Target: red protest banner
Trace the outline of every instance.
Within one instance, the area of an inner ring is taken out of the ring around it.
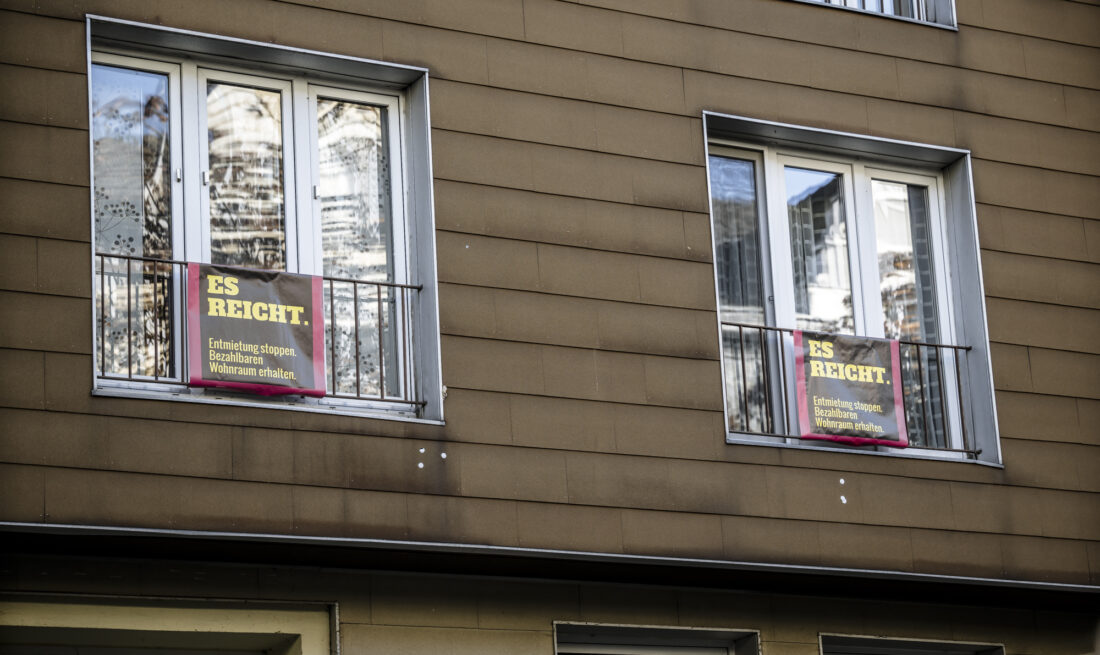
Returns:
[[[799,424],[801,438],[827,440],[852,444],[879,444],[901,447],[908,445],[901,377],[899,341],[810,332],[794,330],[794,343]]]
[[[188,316],[189,384],[193,386],[226,388],[266,395],[295,394],[319,397],[325,395],[324,328],[322,298],[322,278],[281,272],[188,263]]]

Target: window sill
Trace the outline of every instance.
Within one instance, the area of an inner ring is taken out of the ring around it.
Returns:
[[[962,452],[947,452],[939,454],[933,454],[926,450],[915,448],[910,451],[902,449],[875,450],[856,448],[846,448],[764,440],[769,437],[760,437],[747,433],[727,433],[725,442],[729,445],[744,445],[791,449],[809,451],[861,455],[879,456],[910,459],[918,459],[942,462],[953,462],[967,464],[976,464],[998,469],[1004,469],[1003,463],[992,462],[965,456]]]
[[[105,386],[101,380],[99,386],[92,389],[92,396],[103,397],[180,402],[255,408],[277,411],[294,411],[336,416],[343,416],[428,425],[444,426],[445,421],[421,418],[396,410],[388,410],[375,406],[358,406],[347,404],[293,404],[275,401],[250,400],[242,396],[219,395],[208,390],[200,394],[193,393],[191,389],[183,386],[166,389],[148,389],[129,386]]]

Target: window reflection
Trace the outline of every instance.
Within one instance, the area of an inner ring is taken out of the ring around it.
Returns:
[[[889,338],[926,343],[939,342],[932,261],[931,235],[927,187],[872,179],[871,183],[880,291],[884,320],[884,335]],[[907,389],[920,391],[906,394],[906,411],[911,441],[914,445],[946,447],[946,430],[941,388],[943,364],[939,349],[903,346],[901,350],[903,378]]]
[[[763,326],[766,322],[762,243],[756,180],[756,166],[754,161],[727,157],[709,157],[721,319],[722,323],[745,323]],[[734,431],[770,431],[768,409],[768,388],[765,382],[768,378],[763,371],[768,344],[763,332],[725,324],[722,328],[723,359],[728,364],[724,369],[730,429]]]
[[[340,100],[320,98],[317,104],[319,167],[319,194],[321,206],[324,274],[330,276],[380,281],[392,281],[392,224],[389,197],[389,170],[385,138],[385,112],[383,108]]]
[[[171,255],[168,79],[167,75],[101,65],[92,65],[92,114],[94,189],[94,209],[97,252],[149,257],[167,258]]]
[[[392,282],[394,277],[392,213],[385,108],[339,99],[318,98],[316,107],[319,174],[318,193],[321,213],[323,265],[325,276],[363,281]],[[375,395],[397,396],[403,372],[399,370],[399,339],[398,294],[388,287],[337,282],[326,287],[326,310],[332,318],[329,337],[333,344],[328,385],[331,391],[347,393],[357,390]]]
[[[787,166],[784,170],[791,244],[795,305],[798,328],[835,333],[853,334],[854,326],[842,175]]]
[[[168,75],[97,64],[91,70],[92,139],[95,242],[97,271],[96,300],[97,331],[101,340],[98,365],[102,374],[171,377],[175,371],[172,344],[172,306],[173,276],[171,266],[132,258],[170,259],[172,252]]]
[[[285,210],[283,168],[282,100],[280,92],[209,81],[207,88],[207,119],[209,163],[210,239],[211,263],[285,271]]]

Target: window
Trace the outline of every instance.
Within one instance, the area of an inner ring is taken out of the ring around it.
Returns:
[[[131,653],[154,652],[164,655],[193,655],[198,652],[250,655],[326,655],[337,651],[332,606],[320,603],[270,603],[221,600],[112,598],[69,596],[52,598],[36,594],[33,598],[9,597],[0,603],[0,638],[4,652],[37,655],[60,652]]]
[[[954,9],[952,0],[801,0],[801,1],[834,6],[908,20],[949,27],[955,27]]]
[[[645,627],[610,624],[554,622],[556,653],[582,655],[760,655],[759,635],[756,631],[700,628],[679,628]]]
[[[798,410],[795,400],[793,330],[800,330],[898,340],[905,424],[910,446],[904,454],[998,462],[995,423],[975,222],[966,152],[707,113],[708,162],[727,424],[730,441],[848,448],[798,440]],[[860,450],[901,454],[901,448],[858,446]]]
[[[90,108],[96,312],[96,393],[141,393],[201,401],[257,403],[301,409],[376,413],[437,420],[442,418],[425,71],[416,69],[90,17]],[[186,389],[185,263],[189,261],[323,276],[326,399],[262,399],[220,390]]]
[[[913,640],[876,637],[865,637],[842,635],[824,635],[820,636],[822,655],[1004,655],[1004,647],[998,644],[986,643],[969,643],[949,641]]]

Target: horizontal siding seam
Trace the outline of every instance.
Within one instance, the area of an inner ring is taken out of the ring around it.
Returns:
[[[11,119],[12,118],[0,118],[0,124],[20,125],[49,130],[63,130],[76,132],[89,133],[88,127],[76,127],[31,121]],[[10,91],[6,91],[8,94]]]
[[[626,206],[696,214],[709,216],[709,212],[705,212],[673,206],[628,202],[583,196],[561,194],[520,187],[486,183],[447,177],[434,173],[433,180],[462,184],[469,184],[491,188],[534,193],[551,196],[589,201],[604,202]]]
[[[28,238],[39,240],[52,241],[84,245],[90,247],[91,243],[88,239],[74,239],[47,235],[18,233],[5,230],[0,230],[0,236],[6,236]]]
[[[602,303],[608,303],[646,307],[650,307],[708,314],[710,319],[717,321],[716,310],[712,309],[703,309],[666,305],[636,301],[573,295],[541,290],[516,288],[510,288],[461,282],[456,282],[440,280],[441,284],[452,286],[504,291],[509,292],[523,293],[561,298],[576,299],[587,302]]]
[[[1010,441],[1016,441],[1030,444],[1045,445],[1055,444],[1058,446],[1064,446],[1090,448],[1100,449],[1100,442],[1095,443],[1066,441],[1046,439],[1041,439],[1018,436],[1010,436],[1000,435],[1001,442]],[[1096,493],[1100,493],[1100,487],[1097,488]]]
[[[627,158],[657,163],[702,168],[706,168],[705,162],[698,163],[681,159],[666,159],[636,155],[608,149],[580,147],[547,141],[524,139],[485,132],[475,132],[432,126],[433,131],[467,136],[501,140],[519,144],[526,144],[564,149],[573,151]],[[1023,163],[1016,161],[984,157],[972,152],[973,161],[1021,167],[1040,171],[1096,178],[1100,178],[1100,167],[1094,172],[1087,172],[1065,168],[1054,168],[1033,163]],[[1060,129],[1064,129],[1057,126],[1051,126]],[[671,115],[685,117],[678,114]],[[561,96],[548,96],[558,98]]]
[[[1079,305],[1052,301],[992,294],[987,291],[985,295],[986,299],[995,299],[1009,302],[1022,303],[1070,309],[1100,311],[1100,305]],[[1058,260],[1061,261],[1071,261],[1069,260]],[[1090,262],[1080,262],[1084,264]]]
[[[37,183],[54,185],[71,188],[90,190],[90,183],[86,184],[76,184],[36,178],[28,177],[5,175],[0,175],[0,179],[12,180]]]
[[[763,514],[725,514],[701,511],[684,511],[647,507],[552,501],[411,491],[398,491],[374,488],[353,487],[333,487],[324,485],[242,479],[233,479],[106,469],[95,469],[44,464],[0,462],[0,465],[33,468],[45,470],[59,470],[191,480],[203,480],[218,483],[250,485],[268,485],[282,488],[292,493],[295,488],[314,488],[355,492],[360,491],[364,492],[475,501],[479,500],[504,503],[527,503],[531,504],[626,511],[655,512],[689,516],[724,518],[729,517],[759,518],[777,521],[795,521],[821,525],[848,525],[890,529],[917,530],[978,535],[990,535],[1009,538],[1040,538],[1087,544],[1097,541],[1086,537],[1053,536],[1040,533],[1012,532],[994,532],[978,530],[965,530],[851,521],[831,521],[820,519],[774,516]],[[1075,491],[1051,490],[1061,493],[1089,493]],[[42,523],[50,524],[43,519]]]
[[[477,232],[461,230],[449,227],[437,227],[436,232],[442,232],[455,235],[472,236],[481,238],[559,248],[571,249],[629,257],[645,258],[711,267],[713,263],[710,259],[702,260],[632,251],[618,250],[613,249],[563,243],[536,240],[532,239],[500,235],[486,232]],[[509,189],[511,187],[492,187]],[[555,196],[559,197],[571,197],[569,196]]]
[[[1056,348],[1052,347],[1035,345],[1026,343],[1020,343],[990,339],[990,344],[995,344],[1014,347],[1019,347],[1026,348],[1030,350],[1038,350],[1065,353],[1081,356],[1084,358],[1100,358],[1100,352],[1092,352],[1062,348]],[[1005,391],[1011,391],[1006,388]]]
[[[474,334],[442,331],[441,335],[469,339],[477,339],[483,341],[493,341],[512,344],[566,348],[604,353],[633,355],[647,357],[657,357],[702,362],[721,362],[719,358],[712,358],[697,356],[681,355],[657,352],[647,352],[617,349],[600,346],[581,346],[558,342],[544,342],[510,338],[498,336],[481,336]]]
[[[975,200],[975,204],[978,208],[985,206],[1016,211],[1026,212],[1032,214],[1037,214],[1095,222],[1100,223],[1100,214],[1093,216],[1089,216],[1069,214],[1039,210],[1011,205],[1007,205],[988,201]]]
[[[1052,262],[1061,262],[1073,264],[1082,264],[1100,266],[1100,260],[1091,260],[1073,259],[1046,254],[1041,254],[1025,251],[1007,250],[1003,248],[998,248],[983,246],[979,251],[984,252],[1020,256],[1031,258],[1040,259]]]
[[[854,474],[919,481],[972,484],[1002,487],[1078,493],[1100,493],[1088,490],[982,481],[963,476],[919,475],[898,473],[870,472],[860,469],[857,462],[850,467],[807,466],[787,463],[764,463],[686,456],[600,450],[579,450],[540,445],[506,444],[484,441],[458,441],[444,437],[436,438],[417,436],[417,440],[443,445],[454,444],[532,450],[566,454],[573,453],[615,457],[627,457],[651,460],[656,459],[672,462],[726,464],[733,466],[754,466]],[[170,418],[152,418],[119,414],[79,412],[51,409],[8,408],[23,413],[50,413],[76,417],[85,416],[126,419],[140,421],[205,425],[247,430],[251,429],[299,434],[304,430],[278,425],[268,427],[192,421]],[[405,440],[409,437],[380,434],[350,434],[336,431],[308,430],[327,434],[368,439],[372,438]],[[474,390],[461,387],[450,387],[459,390],[499,395],[533,397],[547,397],[538,394]],[[955,460],[911,460],[925,462],[930,466],[971,464]],[[622,402],[581,400],[587,402],[630,407],[637,405]],[[721,411],[672,408],[665,408],[674,410],[714,413]],[[841,457],[858,457],[839,453],[829,452],[825,454]],[[766,444],[749,448],[778,448]],[[79,467],[59,467],[81,470],[99,470]],[[744,444],[726,445],[727,448],[738,448]],[[969,467],[959,471],[973,472]],[[221,480],[226,478],[210,478]]]
[[[15,293],[47,297],[64,298],[80,300],[92,300],[92,295],[76,295],[68,293],[62,293],[53,291],[21,289],[0,285],[0,291],[4,292]]]
[[[475,132],[432,126],[432,131],[444,132],[467,136],[496,139],[517,143],[557,148],[600,155],[607,155],[617,157],[623,157],[656,163],[695,167],[701,169],[706,169],[706,163],[672,159],[665,159],[643,156],[605,149],[580,147],[545,141],[524,139],[483,132]],[[702,153],[700,151],[700,159],[704,159]],[[680,117],[687,118],[682,115],[674,115]]]

